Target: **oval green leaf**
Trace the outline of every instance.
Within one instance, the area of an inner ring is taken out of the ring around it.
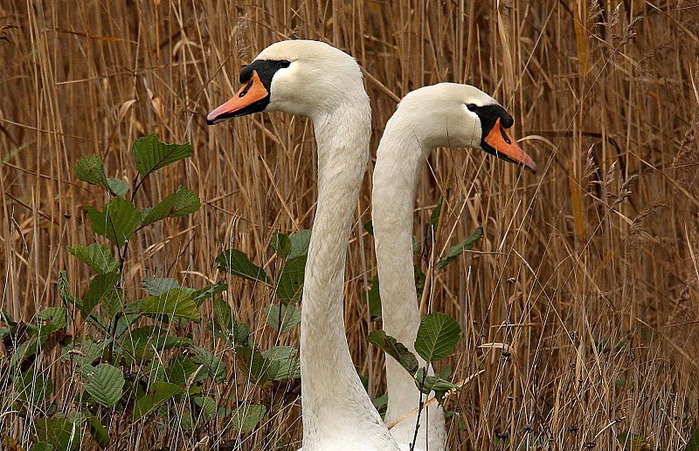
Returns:
[[[415,350],[426,362],[434,362],[443,359],[452,353],[454,347],[459,340],[460,336],[460,328],[455,319],[441,313],[434,313],[424,317],[421,321],[415,343]]]
[[[82,367],[82,377],[86,380],[85,389],[97,403],[109,408],[113,407],[123,394],[123,387],[125,383],[125,379],[122,370],[109,364],[101,364],[95,368],[91,366],[86,366]]]

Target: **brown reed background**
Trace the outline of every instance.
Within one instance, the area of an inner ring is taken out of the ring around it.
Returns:
[[[193,0],[0,1],[0,196],[2,204],[0,307],[28,322],[39,309],[60,304],[56,287],[58,270],[67,270],[72,290],[82,295],[89,280],[89,270],[66,252],[69,245],[94,242],[82,207],[100,201],[96,192],[72,177],[74,163],[85,154],[100,153],[110,175],[129,180],[136,174],[129,157],[132,140],[155,131],[165,142],[192,142],[194,158],[167,169],[142,191],[153,202],[181,184],[198,192],[204,204],[191,220],[165,220],[133,240],[126,284],[130,296],[139,296],[142,277],[174,277],[194,287],[227,277],[213,269],[213,258],[223,249],[236,246],[275,272],[269,241],[275,231],[291,232],[311,226],[315,187],[313,127],[306,119],[279,114],[258,115],[207,128],[204,114],[233,95],[239,69],[271,42],[292,38],[322,39],[352,54],[364,68],[374,113],[374,148],[398,99],[413,88],[442,81],[473,83],[499,100],[516,118],[515,134],[541,167],[535,176],[477,151],[438,150],[431,157],[418,192],[415,233],[421,238],[423,268],[482,223],[486,234],[474,250],[444,271],[435,271],[428,298],[430,308],[457,317],[465,330],[452,364],[456,382],[483,371],[447,402],[456,413],[449,423],[450,449],[622,449],[615,436],[629,431],[643,439],[653,449],[683,449],[698,420],[697,330],[699,283],[697,104],[699,97],[699,5],[694,1],[586,0],[562,1],[352,1],[348,0],[242,1]],[[360,227],[370,219],[370,175],[368,171],[349,252],[345,312],[349,343],[360,373],[370,376],[372,394],[381,392],[383,356],[364,339],[373,325],[361,297],[375,272],[372,239]],[[230,279],[227,299],[264,349],[279,340],[265,325],[263,309],[271,295],[267,288]],[[111,423],[122,447],[165,446],[190,450],[204,437],[156,424],[131,425],[124,419]],[[289,407],[271,415],[259,431],[237,444],[241,449],[284,448],[280,443],[298,444],[301,431],[297,396],[287,394]],[[43,358],[36,361],[57,380],[54,403],[69,412],[68,395],[74,390],[66,364]],[[423,232],[440,193],[445,199],[444,219],[433,244]],[[192,336],[233,365],[232,353],[195,325]],[[235,379],[229,386],[240,398],[272,396]],[[31,425],[17,418],[4,422],[15,435]],[[219,434],[221,425],[213,424],[209,433]],[[76,325],[73,335],[90,333]]]

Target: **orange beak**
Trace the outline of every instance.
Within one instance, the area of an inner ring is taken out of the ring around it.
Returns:
[[[238,91],[230,100],[216,108],[207,115],[207,124],[212,125],[221,122],[226,119],[251,113],[261,111],[265,107],[258,108],[268,100],[269,92],[261,81],[257,71],[253,71],[250,80],[239,89]]]
[[[537,172],[537,165],[529,155],[524,152],[507,131],[500,123],[500,118],[497,119],[490,132],[483,140],[487,144],[495,150],[498,157],[523,165],[532,172]]]

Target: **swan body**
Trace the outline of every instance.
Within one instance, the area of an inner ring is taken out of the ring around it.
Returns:
[[[414,90],[405,96],[388,122],[377,151],[377,158],[373,176],[372,215],[384,330],[415,353],[414,344],[420,322],[420,315],[414,278],[412,245],[413,209],[419,176],[425,161],[434,147],[467,148],[479,148],[507,160],[522,164],[532,171],[537,170],[534,161],[520,149],[505,129],[513,126],[513,119],[493,98],[472,86],[449,83],[443,83]],[[406,416],[390,431],[398,443],[413,443],[418,414],[404,415],[418,408],[421,395],[412,378],[394,359],[386,357],[388,405],[385,420],[388,425]],[[432,404],[422,412],[415,446],[434,451],[445,449],[446,435],[443,410],[438,404]],[[418,357],[420,366],[426,363]]]
[[[371,113],[369,99],[364,89],[361,71],[353,58],[338,49],[317,41],[294,40],[278,42],[266,48],[240,74],[242,86],[232,99],[209,113],[207,123],[214,124],[229,118],[262,111],[278,111],[309,117],[314,125],[318,156],[318,198],[305,272],[300,343],[303,436],[304,451],[327,450],[399,450],[398,446],[374,407],[355,370],[344,331],[343,294],[345,260],[352,220],[368,158],[371,127]]]

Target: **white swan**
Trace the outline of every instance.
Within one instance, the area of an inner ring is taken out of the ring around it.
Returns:
[[[243,69],[240,76],[242,87],[231,100],[209,113],[207,123],[214,124],[228,118],[263,111],[281,111],[310,118],[314,125],[318,151],[318,199],[304,278],[300,345],[303,435],[304,451],[325,450],[399,450],[397,445],[374,407],[357,374],[350,355],[344,329],[343,306],[343,288],[345,261],[351,224],[368,158],[371,127],[371,113],[369,99],[364,89],[361,71],[352,57],[324,43],[298,40],[278,42],[263,50],[252,63]]]
[[[372,214],[384,331],[413,351],[420,319],[414,276],[412,244],[413,208],[418,180],[425,161],[434,147],[479,148],[507,160],[522,164],[536,172],[536,164],[514,141],[505,129],[513,125],[513,119],[493,98],[472,86],[449,83],[442,83],[415,90],[405,96],[388,122],[377,151],[377,159],[373,175]],[[419,407],[420,394],[411,377],[392,357],[386,357],[388,405],[385,421],[388,425],[404,417],[391,431],[398,443],[413,443],[416,424],[416,414],[403,416]],[[422,414],[415,446],[435,451],[445,449],[446,434],[443,411],[437,404],[432,404]]]

